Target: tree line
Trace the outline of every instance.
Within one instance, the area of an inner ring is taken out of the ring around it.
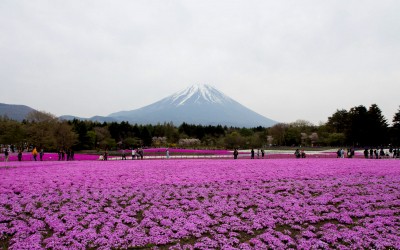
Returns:
[[[45,112],[33,111],[21,122],[2,117],[0,119],[0,144],[7,145],[15,145],[18,149],[33,146],[44,148],[48,151],[71,148],[75,150],[83,150],[122,149],[151,146],[156,147],[225,148],[259,148],[271,146],[322,146],[337,147],[348,146],[360,148],[365,147],[380,147],[390,144],[396,146],[400,146],[400,109],[393,115],[392,125],[388,124],[378,105],[374,104],[367,108],[362,105],[354,107],[349,110],[338,110],[329,117],[327,123],[316,125],[302,119],[291,123],[279,123],[271,127],[240,128],[223,126],[199,125],[184,123],[178,126],[171,123],[139,125],[126,122],[99,122],[75,119],[71,121],[60,120],[55,116]]]

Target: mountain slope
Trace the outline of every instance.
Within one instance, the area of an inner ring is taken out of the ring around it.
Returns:
[[[177,125],[179,125],[184,122],[193,124],[212,125],[223,125],[241,127],[252,127],[261,126],[268,127],[276,124],[276,122],[253,111],[242,105],[209,85],[194,85],[184,90],[176,93],[159,101],[144,107],[135,110],[118,112],[108,115],[120,121],[128,121],[132,123],[149,123],[153,124],[167,122],[172,122]]]
[[[8,104],[0,103],[0,116],[6,116],[10,119],[20,121],[21,121],[31,112],[36,110],[32,108],[25,105],[20,105]]]

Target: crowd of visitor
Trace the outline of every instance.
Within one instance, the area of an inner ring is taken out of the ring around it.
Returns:
[[[142,148],[141,147],[139,148],[134,148],[131,150],[131,154],[132,160],[136,159],[140,159],[143,160],[144,156],[144,152]],[[107,162],[109,153],[108,154],[108,149],[106,149],[103,154],[102,153],[99,157],[99,160],[103,160]],[[127,156],[126,151],[124,148],[121,152],[121,159],[123,160],[127,160]]]
[[[23,161],[23,152],[29,152],[33,161],[43,161],[44,157],[44,150],[41,146],[38,151],[38,148],[32,145],[22,148],[18,148],[13,145],[0,145],[0,151],[1,155],[4,155],[4,162],[8,162],[11,154],[15,154],[16,153],[18,161]],[[364,148],[363,154],[366,159],[381,159],[400,158],[400,148],[389,146],[390,147],[372,148]],[[67,149],[61,148],[57,151],[58,161],[70,161],[74,160],[74,151],[70,148]],[[353,158],[355,155],[355,148],[339,148],[336,153],[336,158]],[[144,151],[142,147],[129,149],[131,150],[131,160],[138,159],[144,160]],[[260,149],[254,150],[254,147],[250,151],[250,159],[260,158],[264,159],[265,155],[264,149]],[[294,154],[296,158],[307,158],[304,149],[296,149]],[[104,153],[100,155],[99,160],[103,160],[107,161],[109,157],[108,149],[105,149]],[[129,154],[125,149],[121,151],[121,159],[126,161]],[[236,147],[233,152],[233,158],[238,159],[239,155],[239,151]],[[165,149],[165,158],[170,159],[170,153],[168,148]]]
[[[38,148],[32,145],[28,146],[20,147],[18,148],[13,145],[1,145],[0,147],[0,151],[5,154],[4,155],[4,161],[8,163],[10,154],[18,153],[17,154],[17,160],[22,162],[23,158],[23,152],[28,152],[31,156],[31,160],[36,161],[43,161],[45,152],[44,153],[44,149],[42,146],[38,151]],[[66,161],[74,160],[74,151],[70,148],[66,150],[62,148],[60,148],[57,152],[58,156],[58,160],[61,161],[68,160]]]
[[[386,148],[386,149],[382,147],[380,148],[375,148],[377,149],[371,148],[365,148],[363,152],[364,157],[367,159],[379,159],[400,158],[400,150],[398,147],[397,149],[392,147]],[[339,148],[337,152],[337,158],[346,158],[344,157],[350,158],[354,157],[355,153],[353,148],[350,148],[345,151],[343,148]]]
[[[400,158],[400,148],[398,148],[388,147],[390,148],[385,150],[384,148],[377,149],[369,148],[371,149],[365,148],[364,151],[364,157],[367,159],[372,159],[395,158]]]
[[[60,148],[57,153],[58,155],[58,161],[62,161],[66,160],[69,161],[74,160],[74,151],[70,148],[65,150],[64,148]]]
[[[306,158],[306,155],[304,150],[303,148],[302,150],[296,149],[294,154],[296,158]]]
[[[265,156],[265,152],[264,149],[257,149],[257,156],[258,160],[260,157],[260,153],[261,153],[261,157],[263,160]],[[238,159],[239,152],[237,148],[235,148],[233,152],[234,159]],[[250,157],[251,159],[255,159],[255,152],[253,148],[252,148],[250,152]]]
[[[345,150],[342,148],[337,151],[337,158],[345,158],[346,155],[348,159],[349,158],[353,158],[355,154],[355,152],[353,148],[350,148],[346,150],[346,153]]]

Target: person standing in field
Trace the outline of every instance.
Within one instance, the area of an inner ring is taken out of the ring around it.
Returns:
[[[132,160],[134,160],[136,155],[136,151],[135,148],[132,148]]]
[[[296,158],[300,158],[301,157],[300,150],[298,149],[296,149],[294,154]]]
[[[383,148],[381,148],[379,152],[380,157],[379,158],[381,159],[385,157],[385,154]]]
[[[126,156],[125,149],[123,149],[122,152],[122,158],[120,159],[125,160],[126,160]]]
[[[22,149],[19,149],[18,152],[18,161],[22,161]]]
[[[34,161],[37,161],[37,155],[38,153],[36,148],[35,146],[32,152],[33,157]]]
[[[166,152],[166,159],[169,159],[170,155],[169,154],[169,149],[167,147]]]
[[[143,148],[141,148],[139,149],[138,150],[140,156],[140,159],[143,160],[144,154]]]
[[[43,147],[40,151],[39,155],[40,157],[40,161],[43,161],[44,152]]]
[[[66,151],[67,157],[67,161],[71,160],[70,159],[70,149],[69,147]]]
[[[251,159],[254,159],[254,155],[255,153],[253,147],[251,150]]]
[[[366,159],[370,158],[369,157],[369,153],[367,148],[365,148],[364,153],[365,160]]]
[[[301,152],[301,158],[306,158],[306,155],[304,149],[302,149]]]
[[[353,158],[354,154],[354,149],[353,148],[349,148],[347,151],[348,158]]]
[[[264,149],[261,149],[261,153],[263,160],[265,155]]]
[[[106,161],[108,160],[108,153],[107,148],[104,153],[104,157],[103,160]]]
[[[378,151],[379,150],[375,149],[374,150],[375,159],[378,159]]]
[[[234,155],[234,159],[237,159],[238,157],[238,151],[235,147],[233,154]]]
[[[7,146],[4,150],[5,158],[5,162],[8,162],[9,158],[9,152]]]

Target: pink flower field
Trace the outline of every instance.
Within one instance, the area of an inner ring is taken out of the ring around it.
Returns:
[[[400,249],[400,160],[328,159],[281,159],[255,160],[199,160],[112,161],[34,162],[9,162],[8,167],[0,166],[0,248],[9,249],[287,249]]]

